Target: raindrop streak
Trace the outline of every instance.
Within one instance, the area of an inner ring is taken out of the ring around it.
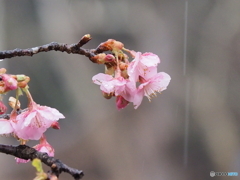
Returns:
[[[188,14],[188,1],[186,1],[185,4],[185,9],[184,22],[185,20],[184,25],[184,45],[183,60],[183,74],[186,75],[186,62],[187,46],[187,30]]]
[[[190,80],[188,79],[187,78],[186,82],[185,107],[185,115],[184,136],[184,140],[183,161],[184,167],[187,167],[188,163],[188,150],[189,132],[189,110],[190,92]],[[184,22],[185,20],[184,29],[184,45],[183,62],[183,71],[184,77],[186,74],[186,64],[187,46],[187,30],[188,12],[188,1],[185,1],[185,9]]]
[[[184,153],[183,157],[184,165],[186,168],[188,164],[188,148],[189,132],[189,110],[190,106],[189,108],[190,100],[190,81],[191,80],[187,79],[186,84],[185,101],[185,122],[184,129],[185,127],[184,132]]]

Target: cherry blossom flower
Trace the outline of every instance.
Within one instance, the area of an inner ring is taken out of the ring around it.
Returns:
[[[135,57],[134,60],[129,63],[128,70],[129,79],[133,81],[137,82],[139,77],[140,76],[144,77],[147,71],[149,71],[149,68],[153,67],[157,67],[157,66],[160,62],[160,60],[158,56],[152,53],[146,53],[142,54],[141,52],[131,53],[133,53]]]
[[[122,48],[131,54],[134,58],[130,63],[127,57],[116,54],[114,55],[118,58],[123,58],[122,60],[117,61],[116,65],[108,67],[112,71],[109,74],[110,70],[104,73],[107,74],[100,73],[94,76],[92,79],[95,84],[99,85],[105,97],[109,99],[113,96],[116,96],[116,105],[118,109],[124,108],[131,102],[133,102],[135,109],[138,108],[141,103],[144,96],[146,96],[149,100],[158,93],[166,89],[171,79],[169,75],[163,72],[157,74],[157,66],[160,62],[160,58],[155,54],[149,52],[145,53],[137,52]]]
[[[166,90],[168,85],[169,85],[171,78],[168,74],[164,72],[160,72],[148,79],[143,79],[145,78],[140,77],[140,81],[142,82],[139,86],[137,91],[135,95],[133,103],[135,107],[134,107],[136,110],[141,103],[144,96],[146,96],[149,100],[150,101],[152,97],[156,96],[156,93],[159,92],[159,93],[164,90]]]
[[[28,111],[26,111],[17,116],[15,122],[11,122],[14,129],[15,134],[20,138],[26,140],[38,140],[43,134],[52,124],[60,119],[64,118],[64,117],[57,109],[48,107],[46,106],[41,106],[32,101],[30,104]]]

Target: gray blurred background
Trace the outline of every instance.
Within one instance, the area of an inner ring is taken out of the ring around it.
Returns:
[[[55,157],[59,158],[70,166],[84,171],[86,180],[170,180],[213,179],[209,176],[210,171],[223,172],[231,171],[240,173],[240,142],[239,138],[240,116],[240,79],[240,0],[191,0],[187,2],[183,0],[78,0],[38,0],[33,1],[27,0],[18,1],[0,0],[0,49],[29,48],[49,43],[53,41],[70,44],[78,42],[83,35],[89,33],[93,38],[84,48],[95,48],[100,43],[110,38],[118,40],[124,43],[126,48],[144,52],[152,52],[159,55],[162,60],[158,70],[166,72],[171,75],[172,79],[167,90],[149,103],[146,97],[138,109],[134,110],[131,103],[126,109],[118,111],[115,106],[115,99],[107,100],[102,97],[98,86],[92,83],[91,76],[104,71],[104,66],[91,63],[88,59],[82,56],[56,52],[41,53],[31,57],[17,57],[0,62],[1,67],[8,68],[8,73],[17,74],[25,74],[31,77],[30,90],[36,102],[40,104],[56,108],[65,115],[66,119],[60,121],[61,130],[48,130],[46,134],[49,142],[55,149]],[[12,156],[0,154],[0,179],[16,180],[32,180],[36,172],[30,163],[17,165]],[[1,144],[18,144],[16,139],[1,137]],[[73,179],[67,174],[61,174],[60,179]],[[218,179],[227,179],[227,177],[214,177]],[[29,145],[34,145],[38,142],[29,142]],[[45,170],[49,169],[44,165]]]

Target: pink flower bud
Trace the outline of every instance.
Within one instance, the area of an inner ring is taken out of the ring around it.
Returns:
[[[5,84],[5,92],[10,91],[8,90],[13,90],[17,89],[18,85],[17,87],[18,83],[17,80],[10,76],[11,75],[6,74],[2,74],[2,76],[1,74],[2,80]]]
[[[107,54],[105,58],[105,62],[111,62],[115,61],[115,57],[111,54]]]
[[[60,126],[58,122],[53,122],[51,125],[52,128],[55,129],[60,129]]]
[[[116,99],[116,105],[118,110],[120,110],[126,107],[126,106],[130,103],[121,96],[117,96]]]

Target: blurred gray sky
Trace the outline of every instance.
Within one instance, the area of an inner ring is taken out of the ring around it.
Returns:
[[[240,10],[240,1],[234,0],[227,1],[223,0],[192,0],[187,3],[188,10],[186,15],[186,1],[180,0],[139,0],[131,1],[123,0],[119,1],[113,0],[71,0],[13,1],[1,0],[0,5],[0,49],[29,48],[49,43],[53,41],[65,43],[76,43],[85,34],[91,34],[93,39],[85,46],[93,49],[100,43],[110,38],[118,40],[124,43],[126,48],[144,52],[152,52],[159,55],[161,60],[159,71],[167,72],[172,78],[168,89],[149,103],[146,98],[138,109],[134,110],[131,104],[125,109],[120,111],[116,109],[114,99],[107,100],[102,97],[98,86],[94,85],[91,80],[92,76],[103,71],[105,67],[91,63],[86,57],[58,52],[41,53],[32,57],[18,57],[0,62],[2,67],[7,67],[8,73],[17,74],[25,74],[31,77],[30,88],[32,95],[37,103],[57,108],[65,115],[66,119],[60,121],[61,131],[48,130],[47,137],[50,143],[55,147],[56,157],[73,167],[84,170],[86,175],[83,179],[100,180],[118,180],[122,179],[141,180],[149,179],[158,180],[210,179],[209,171],[235,171],[240,173],[240,143],[239,139],[240,115],[240,98],[239,94],[240,86],[239,76],[240,72]],[[35,171],[30,164],[16,165],[13,157],[2,154],[0,175],[1,179],[33,179]],[[18,144],[15,139],[2,137],[1,141],[5,144]],[[184,61],[184,42],[186,42],[186,57]],[[70,179],[69,175],[62,175],[60,179]],[[185,24],[188,30],[184,34]],[[38,142],[29,142],[33,145]],[[227,177],[218,177],[219,180]]]

